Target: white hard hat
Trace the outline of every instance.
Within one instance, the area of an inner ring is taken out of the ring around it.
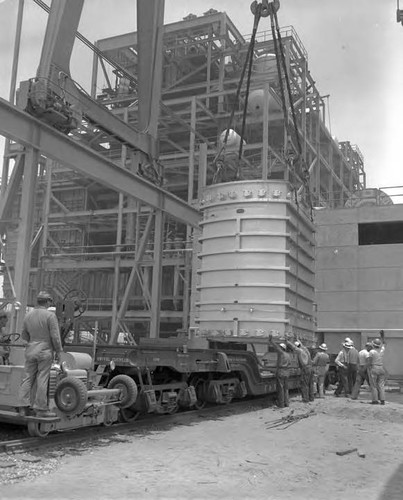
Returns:
[[[328,350],[327,345],[324,343],[322,343],[319,347],[320,349],[326,351],[324,350]]]

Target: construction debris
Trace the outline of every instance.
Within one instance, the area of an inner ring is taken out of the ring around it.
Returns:
[[[302,414],[294,415],[294,409],[288,415],[281,418],[277,420],[270,422],[270,425],[265,429],[270,429],[277,428],[281,430],[285,430],[292,425],[301,420],[309,417],[315,414],[314,410],[312,409],[307,412]]]
[[[336,451],[336,453],[338,456],[342,456],[353,453],[354,452],[359,450],[357,448],[353,448],[351,449],[350,449],[342,451]]]

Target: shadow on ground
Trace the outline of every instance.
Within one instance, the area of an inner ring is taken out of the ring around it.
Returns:
[[[403,464],[401,464],[389,479],[383,491],[378,498],[378,500],[403,500]]]

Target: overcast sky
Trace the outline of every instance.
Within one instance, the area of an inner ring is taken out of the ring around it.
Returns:
[[[309,68],[318,88],[322,95],[330,94],[331,135],[358,145],[364,156],[368,187],[403,186],[403,167],[401,148],[403,143],[402,120],[403,112],[403,26],[396,22],[396,0],[281,0],[281,7],[278,13],[279,21],[282,26],[293,25],[308,53]],[[85,0],[79,31],[91,41],[136,30],[136,0]],[[165,0],[165,23],[178,21],[190,13],[201,15],[210,8],[226,12],[242,34],[248,34],[252,31],[253,17],[250,11],[250,1],[232,0]],[[35,76],[46,23],[46,13],[31,0],[25,0],[23,33],[18,81]],[[16,17],[18,0],[0,0],[0,96],[8,99]],[[72,60],[72,77],[88,88],[92,53],[78,41]],[[270,30],[269,17],[260,21],[260,30]]]

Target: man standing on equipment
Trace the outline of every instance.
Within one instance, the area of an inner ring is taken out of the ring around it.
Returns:
[[[47,292],[41,291],[37,297],[37,306],[25,316],[22,333],[22,339],[27,342],[25,354],[25,376],[20,389],[20,398],[21,404],[20,411],[20,415],[25,416],[28,414],[28,409],[31,403],[31,390],[36,382],[36,390],[32,397],[33,406],[36,416],[41,417],[52,417],[57,415],[49,411],[47,394],[50,372],[54,357],[59,361],[62,347],[59,327],[56,316],[53,312],[46,310],[52,304],[52,298]]]

